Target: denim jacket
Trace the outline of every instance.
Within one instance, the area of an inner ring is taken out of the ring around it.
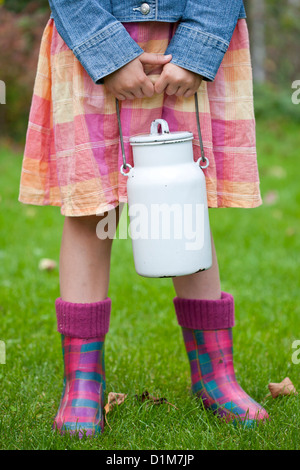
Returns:
[[[142,49],[130,36],[122,24],[126,22],[156,21],[165,22],[180,22],[165,54],[172,54],[172,63],[201,75],[208,81],[213,81],[227,49],[238,19],[246,17],[243,0],[148,0],[147,3],[137,0],[49,0],[53,18],[58,32],[88,73],[95,83],[103,83],[103,77],[117,70],[143,53]]]

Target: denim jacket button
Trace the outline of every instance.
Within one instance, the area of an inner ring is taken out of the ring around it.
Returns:
[[[148,3],[143,3],[140,8],[141,13],[144,15],[145,15],[149,14],[150,10],[150,7]]]

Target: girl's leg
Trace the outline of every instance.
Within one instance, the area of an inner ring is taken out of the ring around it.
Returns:
[[[207,299],[216,300],[221,298],[221,292],[219,270],[216,252],[213,238],[211,235],[212,251],[212,258],[213,262],[212,267],[208,270],[185,276],[180,276],[172,278],[177,297],[192,299]]]
[[[232,327],[234,326],[234,300],[232,295],[221,291],[219,272],[215,247],[212,238],[213,265],[209,270],[191,275],[173,278],[173,283],[177,296],[174,300],[174,304],[178,322],[182,329],[184,341],[190,363],[192,386],[192,391],[203,400],[205,406],[227,420],[237,420],[242,421],[244,425],[251,426],[256,424],[258,420],[267,419],[268,415],[264,409],[244,392],[236,380],[233,363]]]
[[[89,216],[85,217],[66,217],[64,225],[61,247],[60,260],[60,287],[61,297],[64,301],[81,303],[94,302],[104,300],[107,296],[109,284],[110,261],[113,238],[99,239],[95,231],[100,220],[100,216]],[[114,211],[116,216],[116,222],[118,223],[120,215],[119,205]]]
[[[60,281],[61,297],[56,300],[56,309],[58,330],[62,335],[62,343],[64,363],[64,385],[60,405],[53,426],[62,432],[66,431],[70,433],[78,432],[81,438],[83,434],[92,435],[101,433],[104,425],[103,410],[105,383],[104,348],[104,340],[109,328],[111,301],[107,296],[108,292],[111,250],[113,238],[98,239],[96,230],[100,217],[96,216],[86,217],[66,217],[63,232],[60,259]],[[118,223],[120,212],[118,207],[114,212]]]

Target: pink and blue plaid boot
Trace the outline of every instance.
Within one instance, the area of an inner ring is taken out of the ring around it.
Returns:
[[[108,332],[111,306],[111,300],[108,298],[103,301],[87,304],[78,304],[66,302],[61,299],[56,299],[56,307],[58,330],[62,335],[62,345],[64,365],[64,378],[62,395],[58,411],[55,418],[53,428],[58,429],[60,433],[77,434],[81,437],[101,434],[104,427],[104,420],[103,411],[105,383],[104,348],[105,335]]]
[[[178,322],[182,329],[184,341],[190,364],[191,371],[192,391],[195,395],[203,400],[204,406],[227,421],[239,422],[248,427],[257,425],[259,421],[269,419],[268,415],[264,408],[251,398],[241,387],[238,383],[235,374],[233,360],[232,328],[234,324],[234,298],[229,294],[222,291],[220,300],[174,298],[174,304]]]

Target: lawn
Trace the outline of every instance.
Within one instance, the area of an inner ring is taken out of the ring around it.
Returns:
[[[41,258],[58,259],[63,220],[59,208],[27,206],[17,202],[21,159],[21,154],[3,147],[0,151],[0,226],[0,303],[1,321],[0,338],[5,346],[6,363],[0,365],[0,449],[91,449],[120,450],[271,449],[299,449],[300,406],[298,396],[268,398],[268,384],[289,377],[300,391],[300,357],[292,347],[293,342],[300,339],[299,277],[300,249],[300,208],[299,161],[300,136],[298,124],[258,121],[257,132],[261,188],[264,204],[257,209],[210,209],[210,220],[218,255],[223,290],[235,296],[236,326],[234,330],[234,343],[236,372],[241,385],[255,400],[263,404],[271,416],[271,421],[256,429],[246,429],[224,423],[203,408],[201,402],[191,396],[189,367],[180,329],[177,325],[172,302],[175,293],[170,279],[145,279],[135,273],[130,240],[114,240],[109,296],[112,300],[111,328],[106,340],[106,368],[107,390],[127,394],[126,401],[107,415],[108,424],[102,436],[95,439],[79,439],[54,434],[51,428],[61,395],[63,367],[61,358],[60,337],[56,330],[54,299],[60,295],[58,270],[40,271],[38,267]],[[166,398],[173,406],[142,403],[136,398],[146,390],[152,395]]]

